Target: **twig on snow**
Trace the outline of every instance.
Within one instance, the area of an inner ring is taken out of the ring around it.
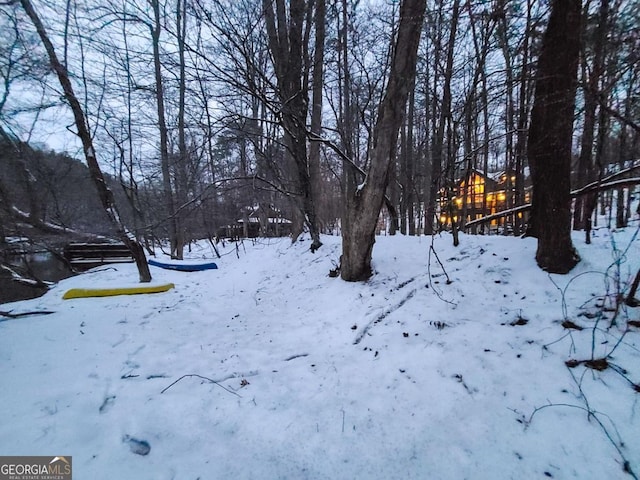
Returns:
[[[583,406],[563,403],[551,404],[552,403],[535,408],[526,423],[527,427],[531,423],[535,414],[544,409],[551,407],[566,407],[581,410],[587,413],[588,419],[594,419],[601,428],[609,441],[618,453],[623,461],[623,470],[631,476],[635,480],[640,480],[632,469],[629,461],[623,453],[621,448],[618,444],[612,437],[606,426],[605,426],[597,415],[603,415],[611,422],[615,430],[615,426],[608,415]]]
[[[429,249],[427,271],[429,281],[429,285],[437,295],[439,299],[453,306],[457,306],[455,302],[445,299],[440,291],[436,288],[434,286],[431,273],[431,257],[432,253],[433,253],[444,274],[446,278],[446,284],[448,285],[452,283],[447,273],[445,268],[438,255],[434,247],[434,241],[435,235],[431,235],[431,244]]]
[[[218,382],[210,378],[196,374],[185,374],[179,378],[163,389],[160,393],[162,394],[166,392],[170,388],[185,378],[190,377],[196,377],[205,380],[218,386],[228,392],[239,397],[242,396],[234,391],[229,389]]]

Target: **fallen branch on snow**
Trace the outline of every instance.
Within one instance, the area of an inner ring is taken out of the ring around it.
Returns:
[[[53,311],[47,311],[41,310],[43,311],[31,311],[27,312],[13,313],[10,311],[0,311],[0,316],[6,317],[12,319],[19,318],[27,316],[36,315],[47,315],[57,313]]]

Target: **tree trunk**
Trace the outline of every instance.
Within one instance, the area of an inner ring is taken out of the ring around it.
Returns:
[[[435,156],[439,124],[437,121],[438,115],[437,113],[438,77],[440,67],[441,55],[444,48],[442,44],[443,27],[443,4],[442,0],[439,3],[437,15],[438,16],[437,29],[435,33],[433,67],[432,78],[433,84],[426,89],[432,91],[430,120],[431,124],[430,166],[428,165],[426,188],[427,194],[425,209],[425,235],[431,235],[435,234],[434,223],[439,224],[439,220],[436,219],[437,205],[441,183],[442,167],[442,161],[441,156]],[[425,105],[425,110],[429,109],[429,105]]]
[[[606,37],[608,28],[609,0],[601,0],[594,48],[593,67],[588,75],[587,59],[583,58],[582,70],[583,82],[586,86],[584,90],[584,122],[580,154],[577,167],[577,180],[576,185],[579,189],[590,182],[595,181],[593,155],[594,131],[596,123],[596,117],[598,86],[604,71],[604,54]],[[593,200],[588,197],[576,199],[573,215],[573,230],[586,230],[590,221],[588,203]],[[588,10],[584,16],[588,19]]]
[[[66,68],[59,60],[54,48],[40,19],[29,0],[21,0],[21,5],[33,23],[49,57],[50,63],[57,76],[64,93],[64,95],[72,110],[78,135],[81,140],[90,175],[98,191],[99,197],[109,219],[114,226],[120,239],[130,250],[138,268],[140,282],[151,282],[151,276],[143,248],[133,235],[129,232],[122,222],[114,200],[113,194],[106,184],[105,180],[97,160],[91,137],[82,108],[75,94]]]
[[[177,259],[183,259],[184,246],[187,240],[186,235],[185,216],[182,209],[188,200],[187,192],[188,188],[187,161],[188,157],[186,142],[185,121],[185,97],[186,93],[185,52],[185,42],[187,23],[186,3],[185,0],[177,0],[176,7],[176,26],[179,60],[179,91],[178,114],[178,155],[176,169],[176,188],[177,208],[175,212],[176,238],[175,252],[171,254]]]
[[[315,26],[316,30],[313,63],[312,86],[311,133],[320,137],[322,131],[323,86],[324,68],[325,20],[326,13],[325,8],[325,0],[316,0],[315,21]],[[317,207],[323,195],[322,188],[320,161],[320,142],[311,142],[309,146],[309,173],[311,184],[312,197]],[[322,222],[318,221],[319,229]],[[319,216],[319,212],[315,213]]]
[[[506,210],[511,208],[515,205],[514,184],[512,178],[515,172],[514,149],[514,91],[513,64],[509,41],[509,24],[507,18],[505,0],[501,0],[499,6],[500,19],[497,28],[500,45],[505,63],[506,87],[505,98],[506,102],[505,107],[505,169],[506,177],[504,186],[506,195],[505,202]],[[503,234],[508,235],[509,231],[507,227],[508,224],[514,225],[513,217],[510,216],[505,218]]]
[[[342,241],[341,278],[347,281],[364,281],[372,275],[371,258],[378,218],[383,202],[388,179],[390,165],[396,154],[398,134],[401,126],[409,89],[416,72],[417,51],[423,24],[426,2],[422,0],[406,0],[401,4],[399,25],[389,79],[384,97],[380,106],[378,117],[374,130],[374,136],[370,162],[370,168],[362,185],[357,188],[354,195],[346,196],[346,214],[347,220],[342,232]]]
[[[531,83],[529,61],[530,63],[530,42],[532,26],[532,0],[527,0],[527,9],[526,24],[522,49],[522,63],[519,80],[519,97],[518,118],[515,154],[515,174],[516,178],[515,193],[515,206],[522,206],[525,202],[525,179],[524,170],[527,154],[527,128],[529,117]],[[525,216],[516,215],[515,220],[514,235],[519,236],[523,232],[525,224]]]
[[[161,167],[165,208],[168,221],[168,232],[170,243],[171,257],[176,255],[178,243],[177,236],[177,226],[175,216],[175,205],[173,195],[169,162],[168,141],[168,131],[165,118],[164,94],[160,55],[160,42],[161,24],[159,0],[151,0],[154,13],[154,24],[151,28],[153,50],[156,99],[156,104],[158,119]]]
[[[541,268],[552,273],[567,273],[580,261],[571,241],[571,206],[570,187],[571,151],[580,38],[580,0],[553,0],[549,21],[543,40],[536,77],[535,97],[529,133],[529,155],[533,184],[533,194],[530,229],[529,234],[538,238],[536,261]]]
[[[403,137],[402,158],[402,192],[403,206],[402,219],[403,223],[402,232],[412,236],[416,234],[414,206],[415,202],[415,187],[414,134],[415,104],[415,77],[409,89],[409,98],[407,108],[406,133]]]
[[[428,207],[430,217],[435,216],[436,204],[440,189],[447,180],[441,177],[443,174],[442,169],[444,150],[444,146],[447,124],[452,121],[451,116],[451,104],[452,100],[451,89],[451,82],[453,74],[454,51],[459,15],[460,0],[454,0],[450,31],[447,43],[446,62],[443,83],[442,104],[439,118],[432,145],[432,164],[430,194],[430,203]],[[434,231],[426,231],[429,235]]]
[[[396,235],[400,228],[400,218],[403,214],[403,206],[400,199],[400,180],[398,178],[398,163],[392,160],[389,167],[388,178],[388,195],[390,199],[390,203],[395,207],[400,206],[400,211],[399,215],[393,216],[389,219],[389,223],[387,231],[390,236]],[[402,128],[400,128],[399,134],[402,135]]]
[[[597,181],[600,183],[604,175],[604,163],[605,147],[609,130],[609,122],[610,118],[606,109],[601,107],[598,113],[598,132],[596,140],[595,165],[595,171],[597,174]],[[591,231],[593,226],[597,226],[597,215],[593,215],[596,210],[600,193],[598,188],[592,193],[586,195],[584,203],[584,215],[586,224],[585,241],[589,245],[591,242]],[[610,209],[612,202],[612,191],[606,192],[607,200],[606,204]],[[602,215],[605,215],[605,201],[602,204]]]
[[[351,101],[351,78],[348,59],[349,46],[348,37],[349,27],[348,0],[341,0],[341,11],[338,17],[343,22],[338,24],[338,53],[339,59],[338,64],[339,74],[340,112],[338,123],[342,150],[349,159],[355,159],[354,146],[355,131],[353,109]],[[352,162],[343,162],[341,175],[342,195],[345,200],[355,194],[359,171]],[[348,224],[349,220],[347,202],[343,201],[341,212],[341,230],[350,228]]]
[[[618,188],[616,196],[616,228],[623,228],[627,226],[627,222],[626,211],[627,211],[625,197],[625,188]],[[619,166],[621,170],[624,169],[625,164],[624,157],[626,150],[626,139],[627,137],[626,126],[622,126],[619,137],[618,156]]]

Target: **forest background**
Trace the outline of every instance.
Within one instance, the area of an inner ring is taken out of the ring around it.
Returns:
[[[237,1],[161,0],[108,2],[67,0],[63,1],[1,1],[0,76],[1,174],[2,238],[18,234],[25,220],[40,231],[55,227],[114,236],[114,223],[101,210],[87,173],[76,160],[89,150],[77,139],[83,123],[95,149],[91,150],[106,176],[127,229],[149,250],[166,239],[171,256],[181,258],[191,239],[214,238],[222,228],[255,214],[265,233],[272,213],[290,221],[294,240],[305,229],[312,233],[312,250],[320,247],[319,233],[343,234],[343,256],[356,249],[344,231],[359,239],[378,233],[417,235],[465,228],[465,214],[448,223],[443,215],[454,203],[458,181],[476,170],[486,177],[506,172],[507,209],[527,204],[531,170],[530,135],[538,69],[552,8],[567,4],[578,10],[575,82],[565,93],[572,105],[570,158],[571,187],[577,189],[624,172],[634,174],[639,147],[639,82],[640,4],[636,1],[613,0],[557,2],[518,0],[351,1],[347,0]],[[631,218],[632,183],[575,198],[572,228],[588,229],[598,201],[619,228]],[[69,97],[51,68],[52,59],[34,19],[37,15],[84,115],[80,122],[69,114]],[[371,237],[358,254],[365,262],[342,271],[343,279],[363,279],[370,275]],[[522,234],[527,226],[523,217],[513,213],[500,232]],[[374,221],[359,231],[356,224],[366,206]],[[491,227],[481,223],[471,231],[486,234]],[[540,223],[553,225],[555,218],[547,212]],[[556,54],[566,49],[566,43],[556,42]],[[32,147],[49,144],[60,152]],[[378,196],[369,202],[367,190]]]

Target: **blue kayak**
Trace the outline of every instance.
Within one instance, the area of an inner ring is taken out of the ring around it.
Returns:
[[[147,264],[161,268],[179,271],[189,272],[209,270],[212,269],[218,269],[217,264],[213,262],[196,263],[192,263],[180,261],[160,261],[152,259],[149,259]]]

